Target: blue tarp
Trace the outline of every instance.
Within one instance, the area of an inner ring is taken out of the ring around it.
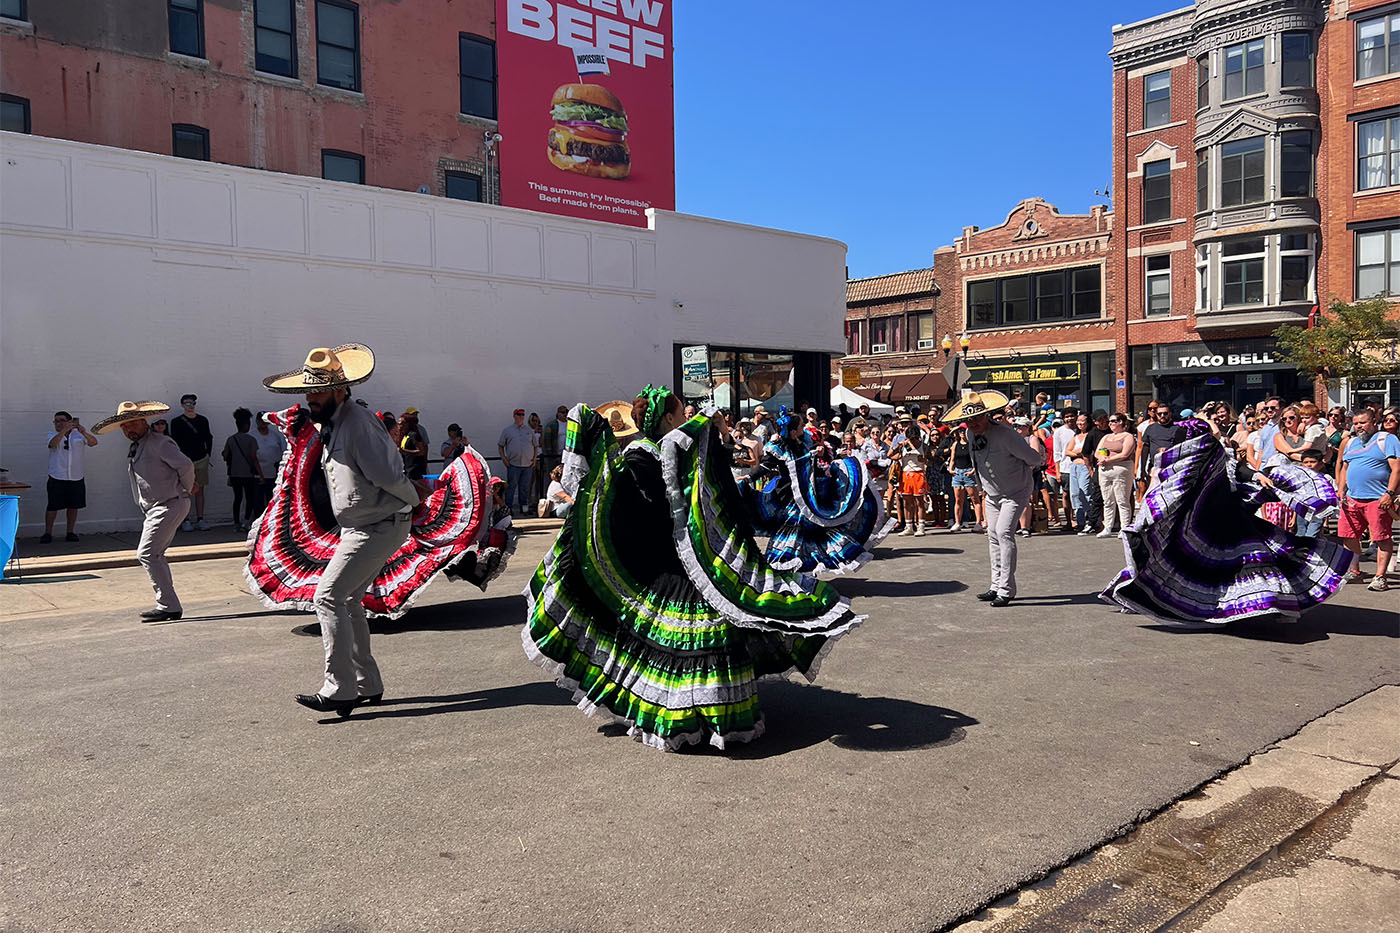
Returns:
[[[13,553],[19,522],[19,497],[10,495],[0,495],[0,579],[4,579],[4,569]]]

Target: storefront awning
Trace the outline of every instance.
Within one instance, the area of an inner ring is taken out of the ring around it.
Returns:
[[[909,403],[932,404],[945,404],[949,397],[948,383],[940,373],[931,371],[926,373],[898,374],[882,377],[872,373],[865,374],[860,384],[853,389],[858,395],[875,399],[886,404],[896,405]],[[839,384],[839,378],[832,381],[834,385]]]

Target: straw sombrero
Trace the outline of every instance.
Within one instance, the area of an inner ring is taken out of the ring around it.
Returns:
[[[608,421],[610,427],[615,438],[620,439],[632,436],[639,430],[632,417],[632,401],[614,400],[600,405],[594,408],[595,412]]]
[[[124,401],[119,404],[114,415],[99,421],[90,429],[97,434],[102,434],[114,429],[124,422],[141,419],[146,419],[171,412],[170,406],[157,401],[145,400],[147,401]]]
[[[273,392],[296,394],[349,387],[367,381],[374,368],[374,356],[371,348],[358,344],[347,344],[332,349],[322,347],[311,350],[302,368],[264,379],[263,384]]]
[[[946,423],[963,420],[1003,408],[1009,403],[1008,397],[1002,393],[994,390],[978,391],[966,391],[961,400],[950,409],[941,420]]]

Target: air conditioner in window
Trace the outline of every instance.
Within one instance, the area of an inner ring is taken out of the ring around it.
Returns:
[[[935,345],[935,341],[932,339],[919,339],[917,342],[917,349],[922,350],[926,350],[933,349]]]
[[[871,345],[871,353],[883,353],[887,352],[887,344],[881,343]]]

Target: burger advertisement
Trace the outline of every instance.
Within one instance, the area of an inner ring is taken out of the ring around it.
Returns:
[[[498,129],[503,138],[499,146],[501,202],[506,206],[637,226],[647,226],[646,208],[674,209],[674,111],[670,0],[573,0],[569,3],[544,0],[497,0]]]

